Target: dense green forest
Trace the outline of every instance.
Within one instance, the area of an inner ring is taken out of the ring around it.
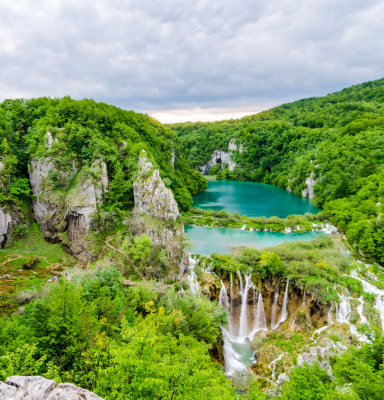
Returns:
[[[58,142],[54,141],[50,154],[62,170],[71,166],[74,159],[82,165],[89,165],[95,160],[102,158],[107,165],[110,188],[109,193],[103,204],[106,209],[125,209],[133,207],[133,178],[137,170],[137,161],[139,152],[144,149],[160,170],[160,175],[172,190],[181,209],[188,209],[191,202],[191,195],[205,188],[206,183],[199,173],[194,172],[183,160],[180,154],[179,140],[171,130],[147,115],[124,110],[110,105],[89,100],[76,101],[68,97],[54,99],[46,98],[7,100],[0,104],[0,158],[2,165],[0,192],[0,206],[10,201],[17,202],[21,195],[29,196],[30,192],[28,181],[28,162],[33,158],[37,159],[46,157],[47,130],[51,131]],[[63,179],[52,172],[52,179],[58,189],[70,186],[73,175]],[[172,165],[172,153],[175,154],[174,169]]]
[[[298,195],[307,187],[306,179],[311,178],[315,181],[314,190],[314,199],[315,205],[324,209],[331,221],[338,226],[339,230],[345,233],[351,245],[357,247],[365,257],[384,263],[384,231],[380,215],[383,211],[384,179],[384,79],[380,79],[347,88],[324,97],[314,97],[282,105],[261,113],[236,120],[231,120],[208,123],[183,123],[168,125],[172,130],[177,133],[181,140],[181,145],[190,165],[196,169],[209,161],[214,150],[228,151],[228,143],[234,138],[237,144],[237,150],[233,152],[232,158],[238,165],[230,172],[226,165],[221,166],[222,172],[216,167],[212,167],[212,173],[217,173],[218,178],[263,182],[284,188],[288,188]],[[240,143],[245,151],[239,152]]]

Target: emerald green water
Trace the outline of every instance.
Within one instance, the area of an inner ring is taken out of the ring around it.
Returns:
[[[277,216],[283,218],[289,215],[294,214],[316,213],[322,210],[315,207],[312,201],[298,196],[284,189],[261,183],[237,181],[209,181],[207,190],[197,194],[193,197],[193,206],[208,209],[218,210],[225,209],[229,212],[238,212],[242,215],[253,216],[267,216],[265,217]]]
[[[191,249],[191,253],[203,255],[209,255],[213,253],[231,253],[231,248],[240,246],[262,248],[274,246],[282,243],[300,240],[309,241],[315,238],[320,233],[316,232],[296,233],[266,232],[262,231],[249,231],[231,228],[215,227],[185,226],[185,231],[194,247]]]
[[[193,205],[201,208],[218,210],[225,209],[230,212],[238,212],[242,215],[253,216],[277,216],[283,218],[292,214],[303,214],[307,212],[316,213],[322,210],[315,207],[312,201],[302,198],[283,189],[261,183],[232,181],[209,181],[207,190],[194,196]],[[289,241],[303,240],[308,241],[314,239],[319,233],[314,232],[298,233],[267,232],[261,231],[251,231],[229,228],[225,228],[190,226],[185,226],[185,231],[194,247],[191,252],[196,254],[207,255],[214,253],[231,253],[231,248],[242,246],[260,248],[271,247]]]

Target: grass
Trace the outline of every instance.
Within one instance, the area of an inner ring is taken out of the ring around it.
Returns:
[[[66,253],[64,251],[59,244],[55,244],[49,243],[44,240],[36,223],[33,223],[28,229],[25,237],[13,243],[11,247],[0,250],[0,315],[5,314],[9,314],[17,305],[12,299],[14,294],[22,290],[34,287],[38,288],[55,274],[51,268],[73,263],[74,259]],[[26,270],[21,267],[29,260],[31,256],[36,256],[40,261],[33,270]]]

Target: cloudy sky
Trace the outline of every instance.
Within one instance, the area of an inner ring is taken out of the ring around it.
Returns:
[[[285,102],[316,95],[325,95],[351,85],[384,77],[384,0],[137,0],[0,0],[0,100],[7,98],[48,96],[57,97],[68,95],[76,99],[90,98],[153,115],[163,122],[171,122],[236,118],[257,112]]]

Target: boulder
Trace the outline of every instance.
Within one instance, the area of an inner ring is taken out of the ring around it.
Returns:
[[[78,387],[69,383],[61,383],[57,385],[55,381],[38,376],[14,376],[7,378],[6,383],[0,381],[0,400],[17,400],[21,399],[26,400],[104,400],[90,391]]]
[[[31,256],[28,260],[28,261],[23,264],[22,268],[27,270],[31,270],[35,268],[40,261],[37,257],[33,256]]]

